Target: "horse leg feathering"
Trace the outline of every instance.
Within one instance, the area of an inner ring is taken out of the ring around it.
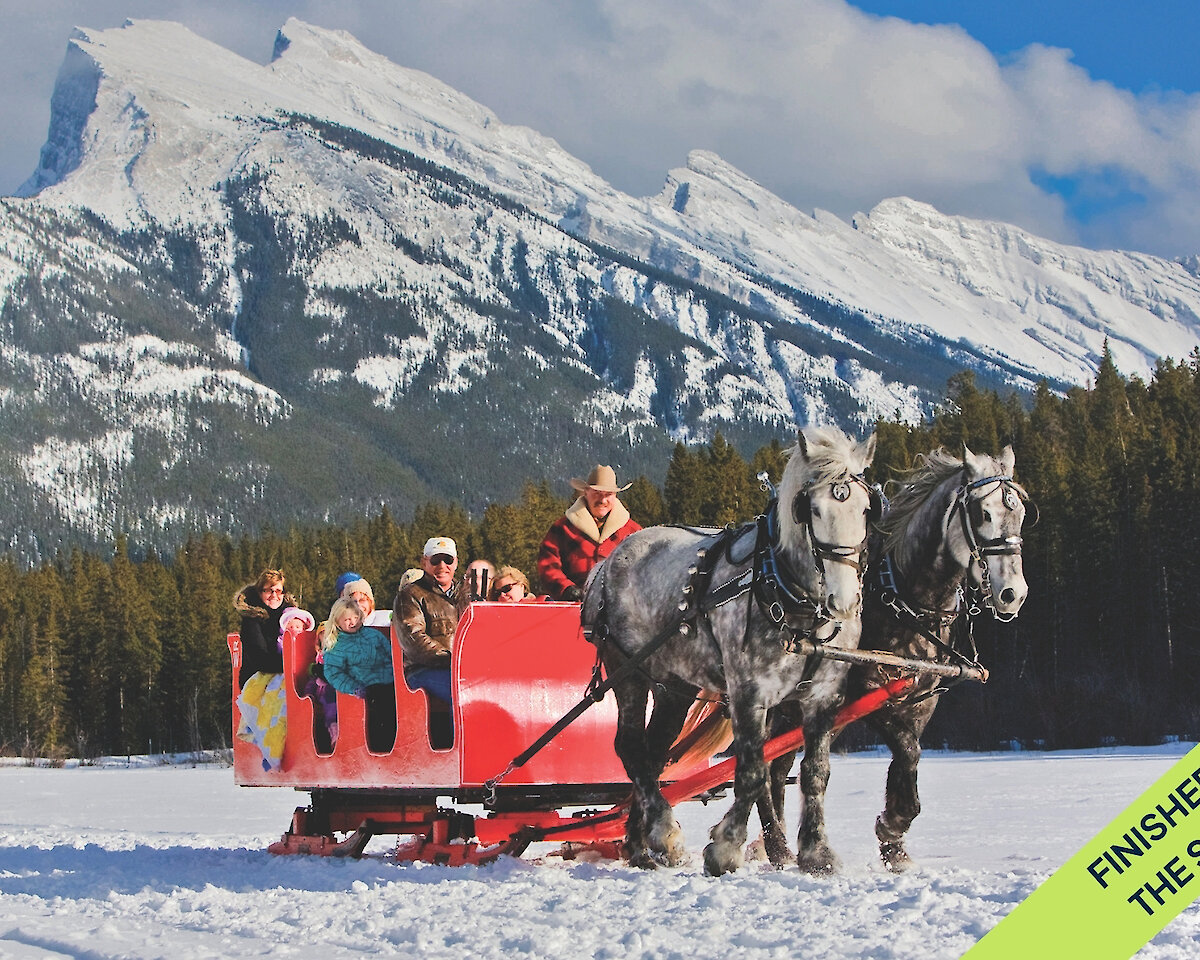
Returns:
[[[824,798],[830,774],[830,748],[832,740],[832,715],[827,711],[814,716],[813,721],[805,724],[805,750],[800,767],[800,781],[803,804],[797,848],[797,863],[800,869],[813,874],[825,874],[835,872],[840,864],[828,841],[825,828]]]
[[[740,695],[734,702],[732,716],[735,734],[735,753],[737,761],[734,784],[735,799],[726,815],[710,832],[711,841],[705,849],[704,856],[706,872],[715,877],[737,869],[743,864],[743,847],[746,841],[749,812],[761,795],[766,795],[768,804],[770,799],[766,791],[768,769],[762,752],[766,737],[766,708],[755,696],[739,691]]]
[[[681,833],[670,806],[663,797],[658,784],[662,764],[657,769],[648,744],[645,714],[649,688],[644,678],[637,673],[625,677],[613,687],[618,706],[618,717],[615,749],[626,770],[633,788],[632,812],[627,822],[626,855],[632,865],[649,869],[657,867],[656,853],[669,863],[680,863],[684,853]]]

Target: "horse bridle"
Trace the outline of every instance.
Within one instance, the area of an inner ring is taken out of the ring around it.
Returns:
[[[976,529],[983,521],[982,501],[990,494],[971,496],[972,491],[997,484],[1001,487],[1003,503],[1011,510],[1016,509],[1016,502],[1027,499],[1010,475],[994,475],[970,482],[964,482],[957,492],[947,516],[948,526],[954,514],[958,513],[972,562],[979,567],[979,586],[967,582],[973,593],[978,593],[982,606],[972,598],[972,608],[968,612],[976,615],[984,606],[990,610],[994,618],[1003,622],[1009,622],[1017,617],[1018,613],[1002,614],[996,609],[987,562],[987,557],[1002,555],[1021,555],[1023,538],[1016,535],[981,540]]]
[[[792,520],[806,528],[818,570],[823,572],[822,561],[826,560],[850,565],[856,569],[861,580],[865,565],[862,559],[869,536],[869,529],[862,542],[855,546],[838,545],[823,541],[816,536],[812,521],[811,493],[816,484],[805,485],[792,501]],[[882,496],[876,488],[867,483],[862,475],[849,475],[830,484],[832,497],[842,503],[850,497],[850,483],[860,484],[868,493],[870,504],[868,510],[868,528],[880,519],[882,512]]]
[[[813,639],[821,626],[831,621],[824,608],[825,560],[850,565],[857,571],[861,586],[866,565],[863,559],[868,538],[853,547],[819,540],[812,526],[811,496],[816,484],[808,484],[793,498],[792,515],[794,521],[805,528],[809,538],[815,569],[820,579],[819,596],[815,600],[806,593],[799,596],[792,590],[792,584],[799,585],[799,580],[777,552],[779,537],[777,514],[779,507],[774,488],[763,473],[758,477],[764,490],[772,494],[772,503],[758,520],[759,534],[756,540],[752,585],[758,601],[771,621],[782,627],[789,614],[811,616],[814,623],[809,631],[792,631],[802,639]],[[852,483],[859,483],[866,489],[870,498],[868,521],[873,523],[882,513],[882,495],[859,475],[848,475],[830,484],[834,500],[843,502],[849,498]],[[840,631],[840,623],[834,633],[819,642],[826,642]]]

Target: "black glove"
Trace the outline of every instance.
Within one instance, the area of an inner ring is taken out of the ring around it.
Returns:
[[[323,680],[325,679],[323,665],[322,663],[315,662],[310,665],[309,672],[312,677]]]
[[[562,601],[577,602],[582,601],[583,597],[583,590],[579,586],[573,585],[564,590],[561,596]]]

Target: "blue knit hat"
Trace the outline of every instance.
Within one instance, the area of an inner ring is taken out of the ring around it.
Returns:
[[[346,584],[353,581],[362,579],[357,573],[348,571],[338,577],[336,583],[336,595],[340,597]]]

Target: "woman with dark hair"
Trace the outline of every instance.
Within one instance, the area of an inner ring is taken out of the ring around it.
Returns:
[[[244,587],[233,598],[234,609],[241,615],[240,633],[242,650],[242,659],[239,674],[239,686],[243,686],[254,673],[278,674],[283,672],[280,620],[285,608],[297,605],[294,598],[285,591],[284,572],[274,569],[264,569],[255,582]]]
[[[286,733],[286,698],[284,690],[281,620],[285,611],[295,607],[295,600],[284,590],[284,575],[280,570],[268,569],[262,572],[254,583],[246,586],[236,594],[233,601],[235,610],[242,615],[240,631],[242,659],[239,674],[240,693],[237,699],[238,715],[237,737],[260,748],[264,770],[271,771],[281,767]]]

